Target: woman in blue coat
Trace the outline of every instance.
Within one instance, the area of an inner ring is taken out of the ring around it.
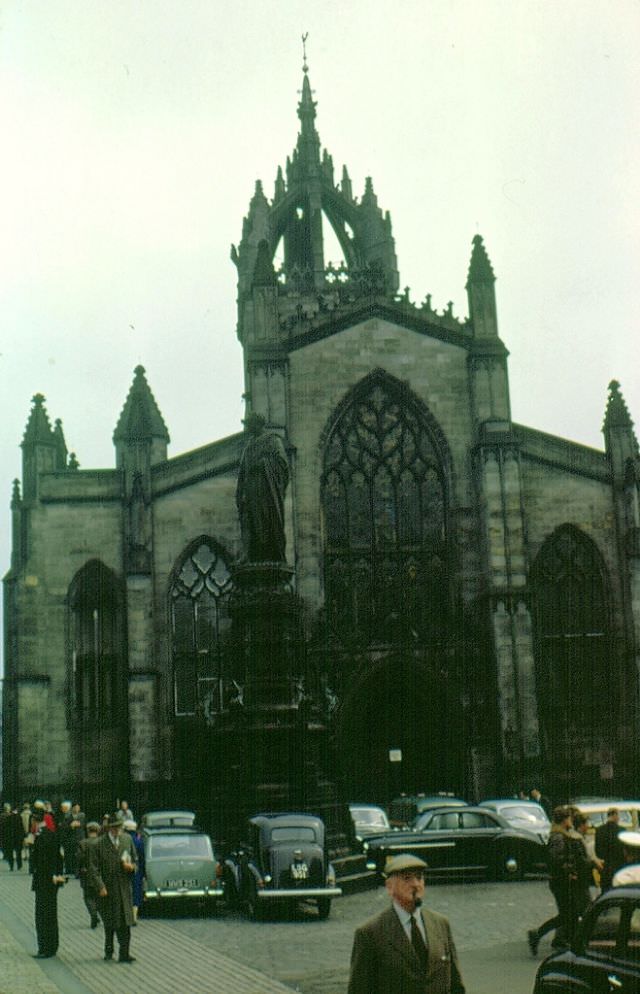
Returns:
[[[144,885],[145,869],[144,848],[142,836],[135,822],[127,820],[124,824],[124,829],[130,834],[136,852],[137,860],[137,867],[132,879],[133,926],[137,924],[139,912],[144,899]]]

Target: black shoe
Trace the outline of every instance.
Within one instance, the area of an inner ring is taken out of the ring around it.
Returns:
[[[104,960],[107,961],[111,961],[113,958],[113,952],[105,952],[104,956]]]
[[[99,920],[97,917],[92,917],[91,920],[90,925],[91,929],[95,929],[98,926]]]
[[[124,963],[132,963],[136,961],[136,958],[133,957],[129,955],[125,956],[120,956],[119,958],[119,962]]]
[[[536,957],[538,949],[539,939],[537,932],[534,930],[529,930],[527,933],[527,938],[530,951],[532,956]]]

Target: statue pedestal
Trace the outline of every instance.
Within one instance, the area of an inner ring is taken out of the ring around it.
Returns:
[[[232,623],[231,636],[234,678],[242,688],[242,702],[217,725],[217,734],[221,736],[225,760],[223,765],[228,782],[225,795],[234,799],[226,820],[232,822],[225,833],[232,837],[246,818],[260,811],[308,811],[324,818],[333,849],[346,846],[351,827],[346,805],[339,803],[333,776],[328,734],[317,699],[315,683],[308,670],[302,627],[301,602],[293,590],[294,570],[283,563],[246,563],[232,568],[234,589],[229,607]]]

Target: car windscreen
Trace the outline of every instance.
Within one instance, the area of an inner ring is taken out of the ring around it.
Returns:
[[[210,859],[212,855],[210,840],[206,835],[160,835],[149,838],[146,859]]]
[[[388,827],[388,822],[386,816],[383,811],[379,811],[374,809],[364,808],[352,808],[351,813],[354,821],[364,824],[375,826]]]
[[[532,807],[524,805],[506,805],[499,808],[499,813],[505,818],[510,821],[515,820],[529,823],[533,826],[547,826],[548,820],[542,809],[538,810]]]
[[[316,834],[313,828],[305,826],[295,826],[290,826],[273,828],[270,833],[270,838],[272,842],[316,842]]]

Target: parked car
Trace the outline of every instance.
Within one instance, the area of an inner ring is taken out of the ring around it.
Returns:
[[[426,794],[420,793],[415,795],[402,795],[392,800],[389,806],[389,819],[392,827],[405,828],[412,825],[416,818],[421,814],[427,811],[438,807],[449,806],[455,807],[466,806],[467,802],[451,794],[446,793]]]
[[[466,805],[444,807],[428,810],[417,819],[412,829],[371,837],[362,843],[369,859],[367,865],[382,875],[387,859],[404,851],[423,858],[428,865],[427,875],[454,875],[464,879],[480,876],[503,880],[522,879],[525,873],[544,873],[547,867],[546,846],[536,833],[515,828],[499,815],[485,808]]]
[[[481,801],[479,806],[488,808],[507,820],[513,827],[531,831],[539,835],[543,842],[547,842],[549,837],[551,825],[544,809],[537,802],[515,799],[489,799]]]
[[[196,816],[194,812],[185,810],[155,810],[146,813],[142,816],[140,824],[141,829],[147,828],[172,827],[193,828],[195,825]]]
[[[619,824],[622,830],[637,830],[640,824],[640,801],[636,800],[612,799],[592,800],[579,798],[571,802],[581,813],[587,815],[592,825],[596,828],[607,820],[607,811],[612,807],[616,807],[619,812]]]
[[[391,827],[386,811],[381,807],[369,804],[349,803],[349,809],[354,825],[356,836],[359,840],[369,835],[390,831]]]
[[[566,994],[573,991],[583,994],[598,994],[616,991],[622,994],[637,994],[640,990],[640,887],[631,885],[606,891],[588,908],[579,927],[576,939],[571,948],[553,953],[538,967],[533,994]]]
[[[192,899],[208,902],[216,902],[224,896],[223,876],[224,868],[208,835],[188,827],[148,827],[143,830],[143,841],[145,857],[145,888],[144,895],[147,906],[162,901]]]
[[[295,902],[311,900],[317,904],[319,917],[324,920],[330,915],[331,900],[343,892],[335,885],[335,873],[328,859],[325,846],[325,828],[321,818],[301,813],[258,814],[248,821],[246,841],[226,861],[226,886],[230,903],[238,903],[244,906],[252,919],[259,919],[272,902]]]

